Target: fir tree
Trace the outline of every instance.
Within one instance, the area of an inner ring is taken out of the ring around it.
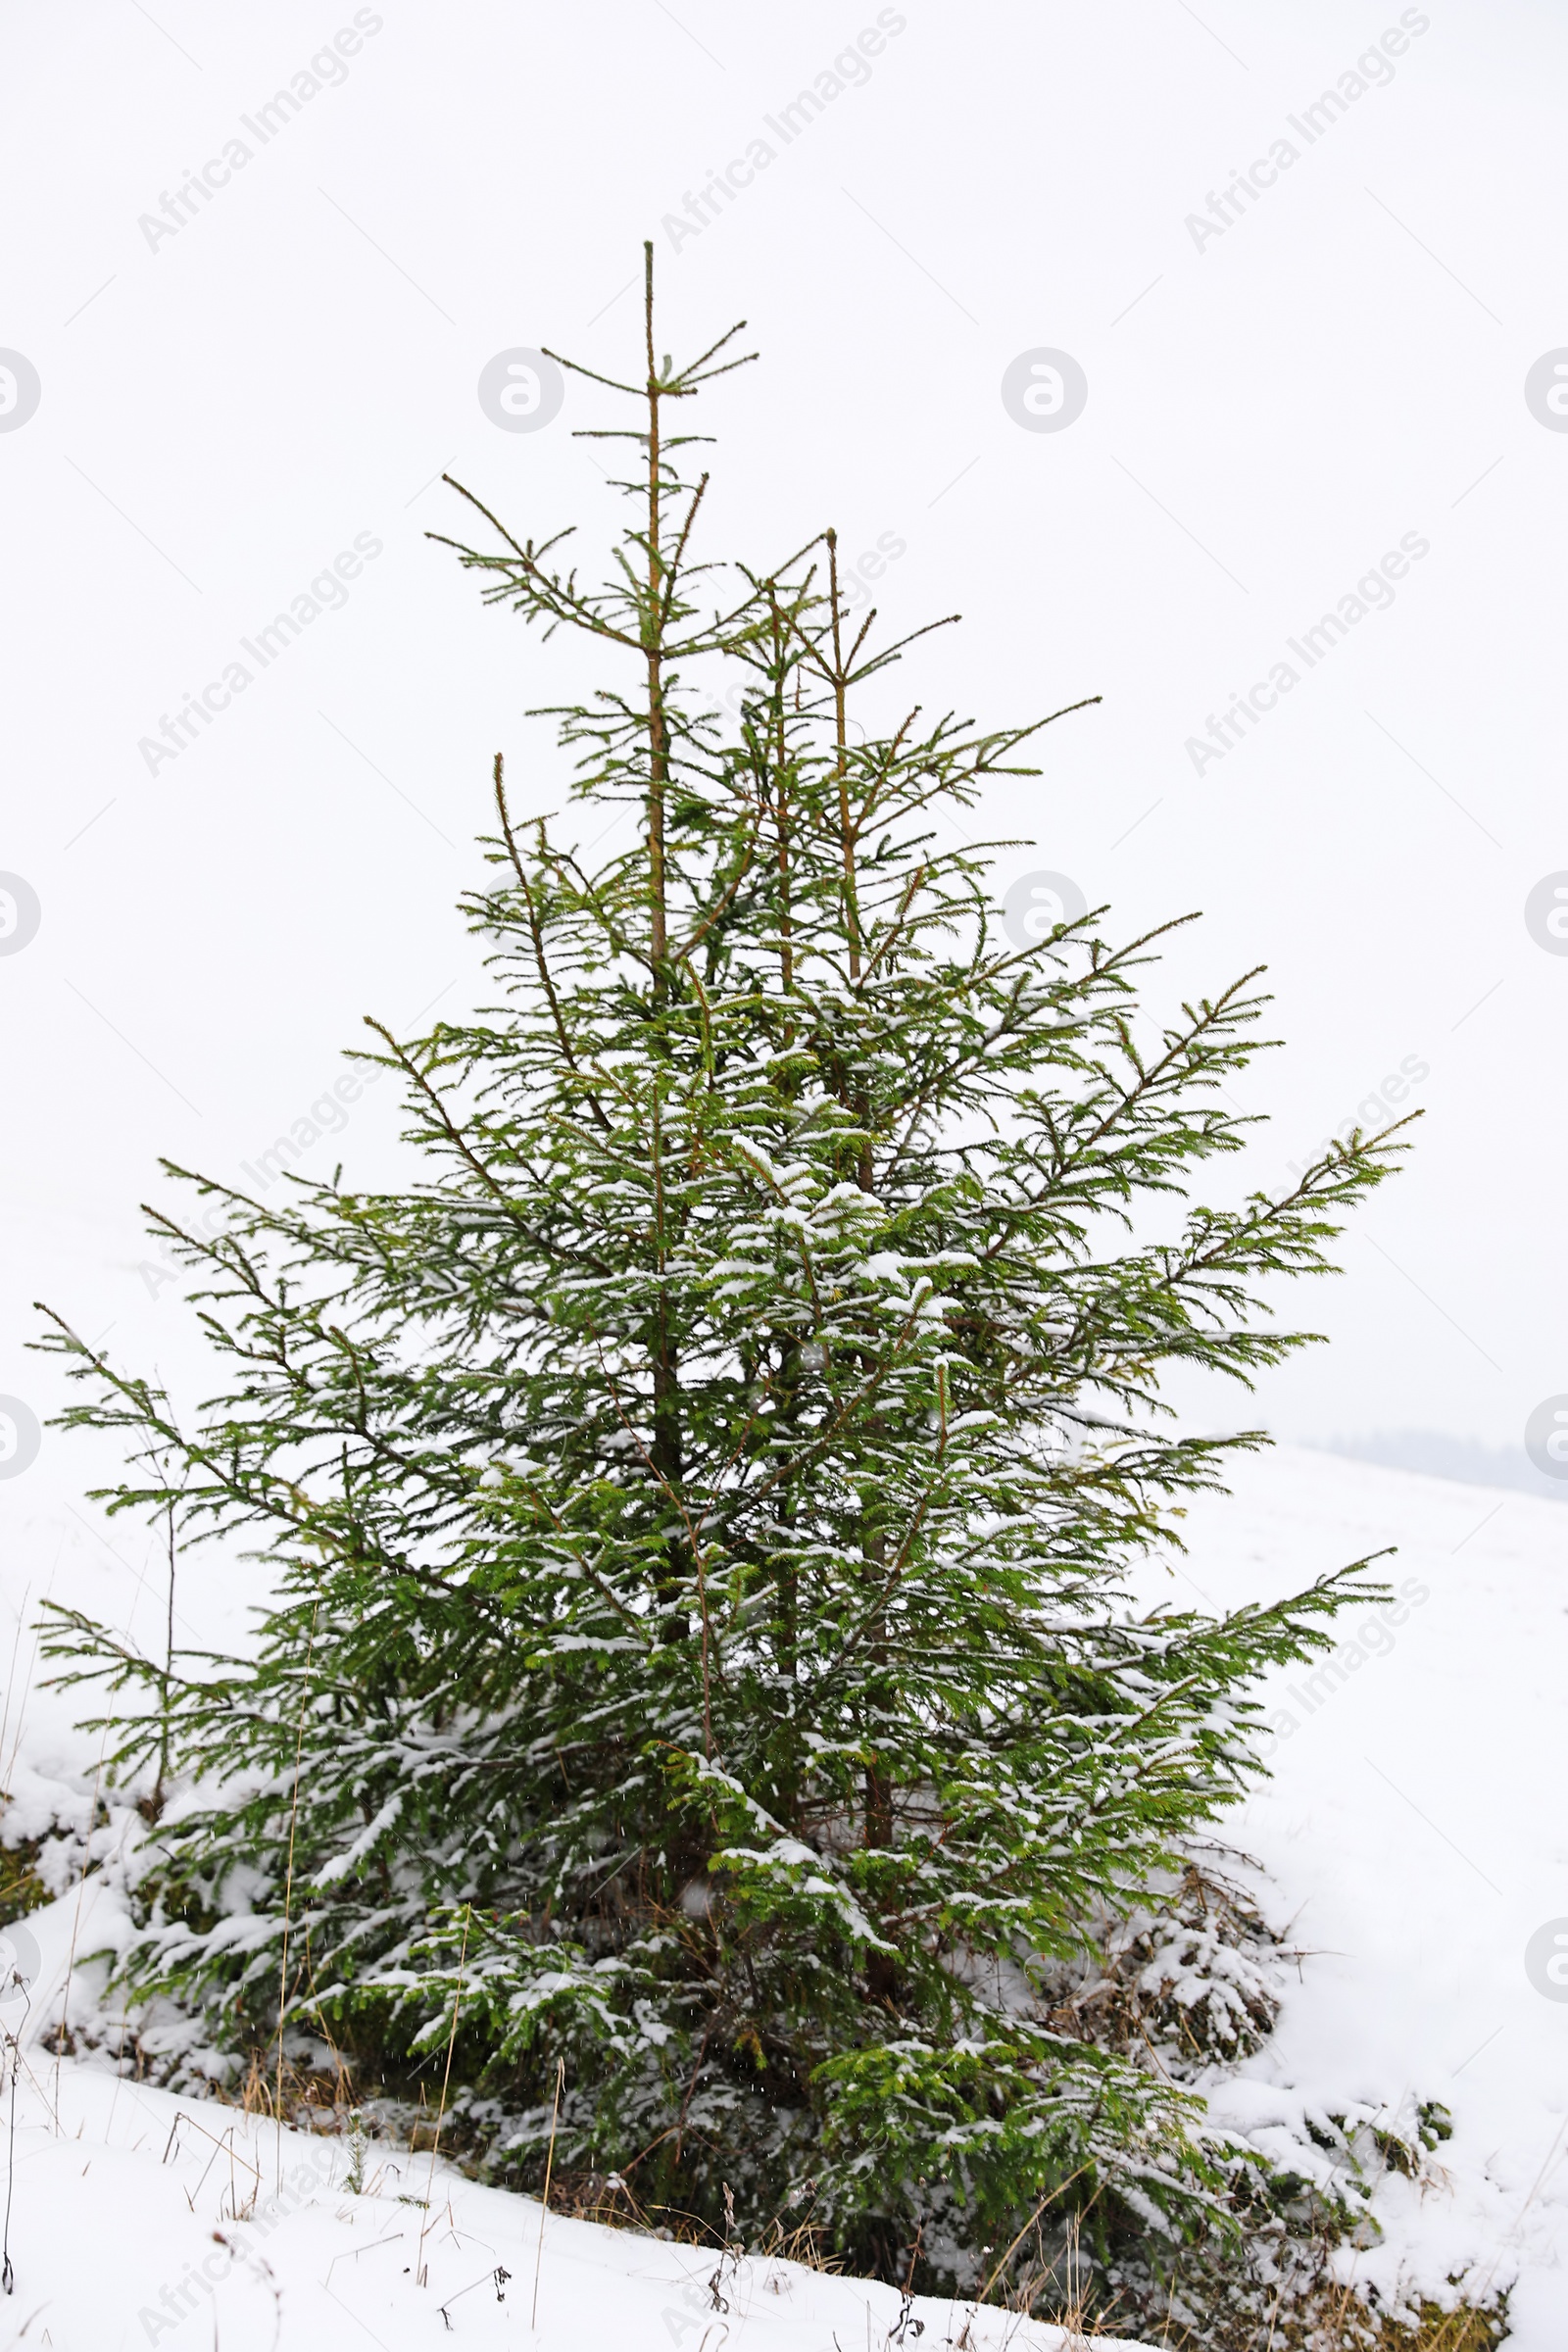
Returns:
[[[281,1207],[171,1169],[227,1211],[217,1240],[149,1211],[190,1268],[227,1388],[196,1418],[58,1325],[52,1339],[91,1392],[66,1418],[126,1434],[137,1465],[110,1507],[172,1516],[185,1542],[246,1535],[270,1578],[253,1653],[147,1661],[76,1616],[56,1626],[71,1677],[108,1679],[120,1774],[181,1772],[186,1792],[149,1835],[139,1936],[121,1967],[133,1995],[172,1994],[236,2049],[329,2025],[368,2086],[411,2082],[457,2024],[470,2147],[508,2178],[537,2177],[559,2056],[567,2070],[557,2164],[620,2172],[639,2194],[717,2217],[726,2183],[745,2225],[804,2197],[852,2253],[967,2278],[1043,2204],[1166,2232],[1228,2227],[1231,2176],[1195,2104],[1152,2068],[1061,2031],[1051,2006],[1061,1971],[1258,1773],[1252,1683],[1265,1666],[1326,1644],[1325,1621],[1368,1588],[1347,1569],[1293,1599],[1220,1618],[1132,1606],[1124,1576],[1257,1435],[1184,1436],[1159,1394],[1174,1368],[1250,1378],[1303,1343],[1265,1310],[1272,1277],[1320,1271],[1345,1208],[1387,1170],[1358,1139],[1281,1198],[1195,1207],[1194,1177],[1248,1139],[1225,1089],[1259,1045],[1256,974],[1151,1029],[1139,1002],[1159,935],[1108,947],[1090,918],[1019,950],[998,929],[987,847],[941,847],[934,830],[1023,760],[1044,720],[984,731],[911,708],[879,724],[900,644],[847,618],[833,532],[760,568],[695,561],[707,475],[691,479],[687,403],[740,360],[731,333],[684,368],[656,357],[650,247],[644,373],[586,382],[631,398],[626,525],[606,586],[586,586],[556,539],[516,539],[466,492],[490,538],[456,551],[491,602],[596,642],[609,683],[557,717],[579,804],[632,812],[619,847],[590,868],[561,819],[514,823],[497,758],[490,884],[466,905],[500,985],[500,1008],[401,1041],[375,1023],[374,1060],[400,1075],[427,1178],[403,1194],[300,1184]],[[743,715],[726,727],[704,687],[740,675]]]

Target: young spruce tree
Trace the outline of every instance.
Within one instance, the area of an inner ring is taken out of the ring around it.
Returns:
[[[626,395],[629,518],[607,586],[587,587],[550,540],[516,539],[470,497],[494,544],[457,550],[490,601],[595,642],[608,683],[558,720],[596,835],[617,804],[635,820],[596,868],[550,823],[514,823],[496,760],[492,882],[466,909],[489,945],[501,1008],[373,1053],[402,1081],[427,1179],[404,1195],[303,1185],[279,1207],[187,1177],[227,1218],[216,1241],[154,1215],[190,1267],[227,1388],[195,1421],[59,1324],[52,1340],[92,1392],[66,1418],[128,1434],[139,1469],[110,1507],[172,1515],[184,1541],[247,1533],[271,1577],[253,1652],[147,1661],[77,1617],[58,1622],[55,1649],[116,1691],[117,1770],[187,1776],[145,1849],[140,1934],[121,1967],[132,1995],[172,1994],[234,2049],[330,2029],[373,2087],[439,2067],[455,2012],[468,2142],[509,2178],[537,2179],[560,2057],[565,2061],[557,2167],[619,2171],[640,2197],[718,2217],[726,2183],[744,2228],[803,2198],[855,2260],[972,2281],[1041,2204],[1166,2235],[1226,2228],[1233,2181],[1194,2104],[1157,2071],[1056,2030],[1050,1992],[1104,1909],[1123,1908],[1257,1773],[1251,1681],[1319,1644],[1355,1573],[1226,1618],[1134,1610],[1121,1581],[1184,1497],[1218,1485],[1229,1441],[1177,1435],[1158,1399],[1167,1367],[1250,1376],[1302,1343],[1267,1320],[1267,1278],[1321,1270],[1344,1208],[1385,1171],[1357,1143],[1281,1199],[1180,1211],[1178,1238],[1151,1238],[1151,1217],[1245,1137],[1224,1089],[1256,1046],[1253,975],[1142,1042],[1137,994],[1155,935],[1113,949],[1085,921],[1019,950],[998,928],[986,849],[938,843],[1048,721],[978,731],[908,707],[888,733],[851,716],[902,650],[849,619],[831,530],[784,564],[701,565],[686,416],[698,389],[733,367],[732,334],[682,368],[655,355],[650,248],[645,359]],[[739,723],[714,716],[713,684],[745,677]]]

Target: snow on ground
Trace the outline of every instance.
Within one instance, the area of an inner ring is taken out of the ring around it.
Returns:
[[[1421,2101],[1446,2105],[1454,2125],[1429,2184],[1384,2176],[1374,2204],[1384,2237],[1345,2261],[1383,2288],[1511,2290],[1512,2352],[1562,2352],[1568,2333],[1568,1990],[1525,1963],[1531,1938],[1568,1915],[1568,1843],[1557,1713],[1568,1685],[1568,1513],[1554,1503],[1287,1448],[1237,1467],[1233,1498],[1194,1507],[1186,1556],[1159,1591],[1217,1608],[1279,1594],[1328,1568],[1393,1544],[1394,1603],[1346,1618],[1333,1662],[1278,1676],[1269,1690],[1275,1778],[1230,1820],[1263,1909],[1303,1952],[1270,2043],[1207,2089],[1216,2119],[1294,2159],[1308,2120],[1365,2106],[1396,2120]],[[302,2347],[324,2339],[418,2346],[452,2333],[484,2341],[726,2352],[855,2352],[899,2342],[900,2298],[891,2289],[756,2261],[710,2304],[714,2255],[560,2220],[546,2223],[537,2338],[528,2329],[540,2208],[439,2168],[421,2253],[423,2155],[350,2194],[345,2145],[284,2133],[285,2212],[236,2223],[255,2166],[269,2189],[278,2166],[276,2133],[227,2108],[173,2098],[39,2052],[36,2028],[58,2003],[74,1933],[83,1952],[112,1921],[113,1898],[61,1881],[61,1899],[26,1924],[41,1948],[28,2063],[19,2097],[11,2236],[17,2294],[0,2309],[0,2345]],[[163,1630],[162,1561],[122,1521],[103,1544],[80,1500],[29,1481],[30,1519],[12,1489],[0,1527],[0,1667],[24,1594],[47,1587],[153,1643]],[[96,1747],[74,1730],[69,1700],[37,1691],[23,1640],[0,1727],[0,1784],[14,1791],[24,1828],[71,1784],[86,1811]],[[216,1562],[180,1570],[180,1640],[231,1638],[239,1623],[231,1573]],[[916,2303],[923,2351],[960,2335],[964,2307]],[[1002,2343],[999,2316],[971,2327],[972,2344]],[[1060,2340],[1037,2327],[1009,2338],[1019,2351]],[[234,2130],[233,2183],[213,2143]],[[163,2162],[174,2112],[191,2116]]]
[[[226,2105],[172,2096],[33,2048],[27,2051],[17,2107],[8,2230],[15,2290],[0,2322],[0,2344],[93,2352],[159,2344],[172,2352],[307,2352],[331,2342],[412,2352],[453,2339],[475,2348],[529,2345],[533,2352],[854,2352],[958,2344],[991,2352],[1068,2352],[1062,2331],[970,2305],[902,2297],[896,2289],[766,2258],[727,2260],[718,2252],[547,2215],[535,2200],[472,2184],[440,2160],[370,2148],[356,2190],[345,2139],[283,2131]],[[69,1932],[69,1899],[47,1926]]]
[[[1401,2271],[1433,2292],[1461,2273],[1474,2292],[1510,2287],[1511,2352],[1561,2352],[1568,2343],[1568,1984],[1548,1998],[1527,1975],[1526,1945],[1555,1920],[1568,1937],[1568,1812],[1564,1806],[1564,1703],[1568,1690],[1568,1512],[1559,1504],[1283,1447],[1237,1470],[1231,1498],[1194,1508],[1174,1592],[1217,1608],[1270,1595],[1387,1544],[1400,1549],[1377,1571],[1397,1590],[1393,1607],[1345,1617],[1334,1668],[1280,1673],[1270,1685],[1274,1779],[1231,1817],[1230,1837],[1257,1859],[1267,1877],[1254,1881],[1269,1915],[1306,1954],[1269,2044],[1210,2096],[1216,2118],[1287,2152],[1281,2128],[1359,2102],[1396,2112],[1408,2101],[1441,2101],[1452,2112],[1454,2136],[1437,2152],[1446,2183],[1426,2188],[1387,2176],[1376,2202],[1385,2241],[1353,2257],[1356,2275],[1390,2286]]]

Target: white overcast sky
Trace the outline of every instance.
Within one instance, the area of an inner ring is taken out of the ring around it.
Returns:
[[[1287,1436],[1418,1425],[1515,1445],[1530,1409],[1568,1385],[1561,1081],[1568,963],[1531,939],[1526,896],[1568,861],[1562,706],[1567,438],[1530,413],[1526,373],[1568,339],[1561,166],[1568,21],[1543,5],[1038,4],[535,5],[181,0],[6,0],[0,12],[0,166],[8,228],[0,341],[38,371],[37,413],[0,437],[6,696],[0,863],[38,895],[37,937],[0,962],[7,1085],[0,1390],[56,1409],[49,1367],[24,1351],[39,1293],[135,1361],[190,1364],[181,1308],[142,1271],[138,1212],[160,1152],[229,1180],[324,1094],[368,1010],[401,1027],[468,999],[474,966],[452,904],[475,873],[492,751],[506,749],[525,808],[562,797],[550,740],[520,715],[579,674],[478,597],[424,530],[462,528],[439,473],[454,470],[522,532],[577,521],[597,548],[613,514],[579,425],[608,419],[578,388],[546,430],[506,434],[479,408],[477,376],[498,351],[547,342],[611,370],[631,363],[640,239],[658,238],[664,343],[688,352],[743,314],[763,359],[707,404],[719,448],[711,548],[768,560],[835,520],[850,551],[900,544],[876,591],[890,622],[964,612],[924,660],[921,698],[997,722],[1103,695],[1046,738],[1040,778],[996,791],[975,829],[1033,838],[1000,875],[1053,868],[1110,905],[1113,934],[1200,908],[1161,984],[1173,998],[1268,964],[1285,1050],[1254,1074],[1258,1182],[1272,1182],[1401,1071],[1425,1113],[1411,1169],[1356,1221],[1341,1281],[1296,1302],[1334,1344],[1266,1382],[1256,1412]],[[381,551],[193,745],[150,774],[137,746],[358,540]],[[1038,348],[1066,351],[1088,378],[1085,412],[1059,433],[1021,430],[1000,391],[1008,364]],[[1421,543],[1394,589],[1310,669],[1288,649],[1391,553]],[[1187,743],[1283,660],[1299,677],[1242,743],[1197,772]],[[702,231],[675,239],[665,220],[760,138],[776,153]],[[787,146],[766,124],[881,23],[873,57]],[[307,1167],[382,1165],[387,1106],[369,1097]],[[173,234],[141,224],[215,158],[215,191]],[[264,143],[243,122],[300,74],[324,84]],[[1258,193],[1218,234],[1189,224],[1261,158]],[[56,1438],[41,1473],[72,1483]]]

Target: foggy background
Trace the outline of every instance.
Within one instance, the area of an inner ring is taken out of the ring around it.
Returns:
[[[200,1361],[189,1320],[140,1228],[160,1153],[233,1183],[330,1092],[369,1011],[405,1034],[484,995],[454,901],[475,879],[497,748],[523,812],[562,805],[566,771],[527,707],[560,700],[590,673],[479,598],[426,529],[470,536],[449,469],[524,536],[577,523],[586,562],[619,520],[584,426],[624,421],[577,378],[541,430],[500,430],[476,391],[497,354],[544,343],[612,374],[637,366],[640,239],[657,241],[662,346],[689,355],[742,316],[762,361],[704,395],[695,425],[719,436],[705,550],[768,563],[834,521],[849,560],[883,549],[874,594],[890,629],[962,612],[903,672],[906,692],[996,724],[1103,695],[1041,739],[1041,776],[995,788],[974,828],[1038,844],[1003,855],[998,890],[1038,869],[1068,875],[1118,937],[1198,908],[1153,986],[1156,1009],[1266,962],[1282,1051],[1253,1065],[1244,1106],[1266,1113],[1246,1181],[1277,1185],[1349,1121],[1421,1110],[1408,1171],[1352,1222],[1341,1278],[1285,1298],[1332,1342],[1263,1381],[1258,1398],[1180,1398],[1192,1411],[1561,1494],[1522,1455],[1526,1418],[1567,1386],[1560,1078],[1568,965],[1526,899],[1568,863],[1561,717],[1567,434],[1527,375],[1568,341],[1560,155],[1568,24],[1543,6],[981,5],[603,6],[203,4],[8,5],[0,22],[0,168],[9,228],[0,345],[31,366],[0,378],[5,700],[0,868],[27,885],[0,950],[6,1121],[0,1391],[57,1411],[55,1368],[26,1350],[40,1296],[125,1360],[172,1375]],[[395,1165],[389,1083],[356,1098],[296,1164],[362,1184]],[[1041,350],[1076,361],[1088,399],[1062,429],[1027,430],[1003,401],[1004,374]],[[238,659],[253,680],[174,758],[137,748]],[[264,668],[239,650],[344,556],[342,593]],[[1403,571],[1311,666],[1288,648],[1404,545]],[[1283,661],[1299,681],[1218,758],[1208,726]],[[53,1434],[6,1509],[79,1486],[83,1451]],[[760,139],[774,154],[730,199],[703,191]]]

